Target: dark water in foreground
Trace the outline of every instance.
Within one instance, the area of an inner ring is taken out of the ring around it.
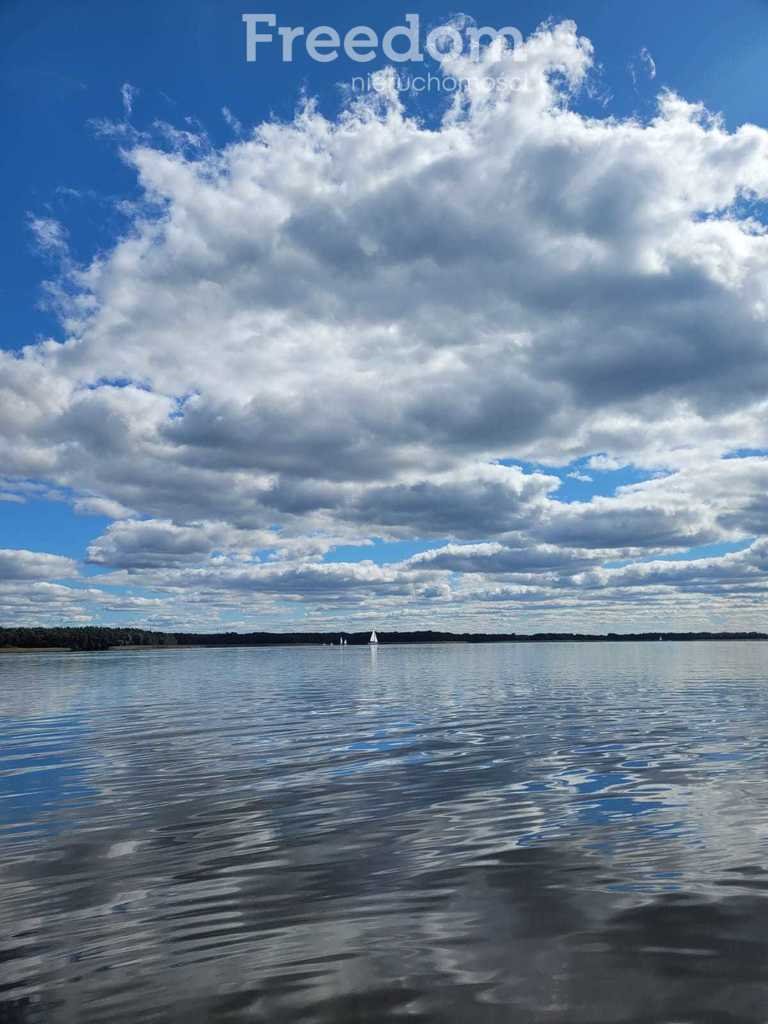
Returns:
[[[49,1022],[505,1022],[637,1022],[677,1024],[768,1021],[768,643],[661,643],[651,644],[171,651],[0,656],[0,1021]]]

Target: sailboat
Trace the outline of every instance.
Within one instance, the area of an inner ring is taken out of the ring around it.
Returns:
[[[371,634],[369,641],[369,644],[378,644],[378,640],[377,635],[375,631],[374,630]]]

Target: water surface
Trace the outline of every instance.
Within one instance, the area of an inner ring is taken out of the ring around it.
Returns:
[[[765,643],[650,643],[136,651],[0,656],[0,1022],[435,1022],[712,1024],[768,1021],[768,698]]]

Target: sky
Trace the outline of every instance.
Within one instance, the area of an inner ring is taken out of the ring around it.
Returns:
[[[768,2],[748,0],[727,4],[483,3],[460,9],[431,4],[281,4],[248,61],[246,13],[271,13],[240,2],[6,3],[0,6],[0,130],[8,141],[0,165],[0,625],[100,624],[195,630],[424,628],[513,632],[765,629],[768,556],[768,234]],[[419,61],[388,58],[382,38],[417,15]],[[337,59],[320,62],[307,50],[306,35],[320,25],[339,33]],[[368,63],[351,60],[341,42],[358,25],[376,36]],[[470,50],[472,28],[516,28],[505,40]],[[299,28],[291,61],[284,60],[278,28]]]

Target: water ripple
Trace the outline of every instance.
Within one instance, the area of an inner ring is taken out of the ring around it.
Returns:
[[[764,644],[671,643],[409,648],[142,651],[0,657],[0,1022],[313,1021],[553,1022],[766,1022],[768,941],[764,925],[768,887],[768,720]]]

